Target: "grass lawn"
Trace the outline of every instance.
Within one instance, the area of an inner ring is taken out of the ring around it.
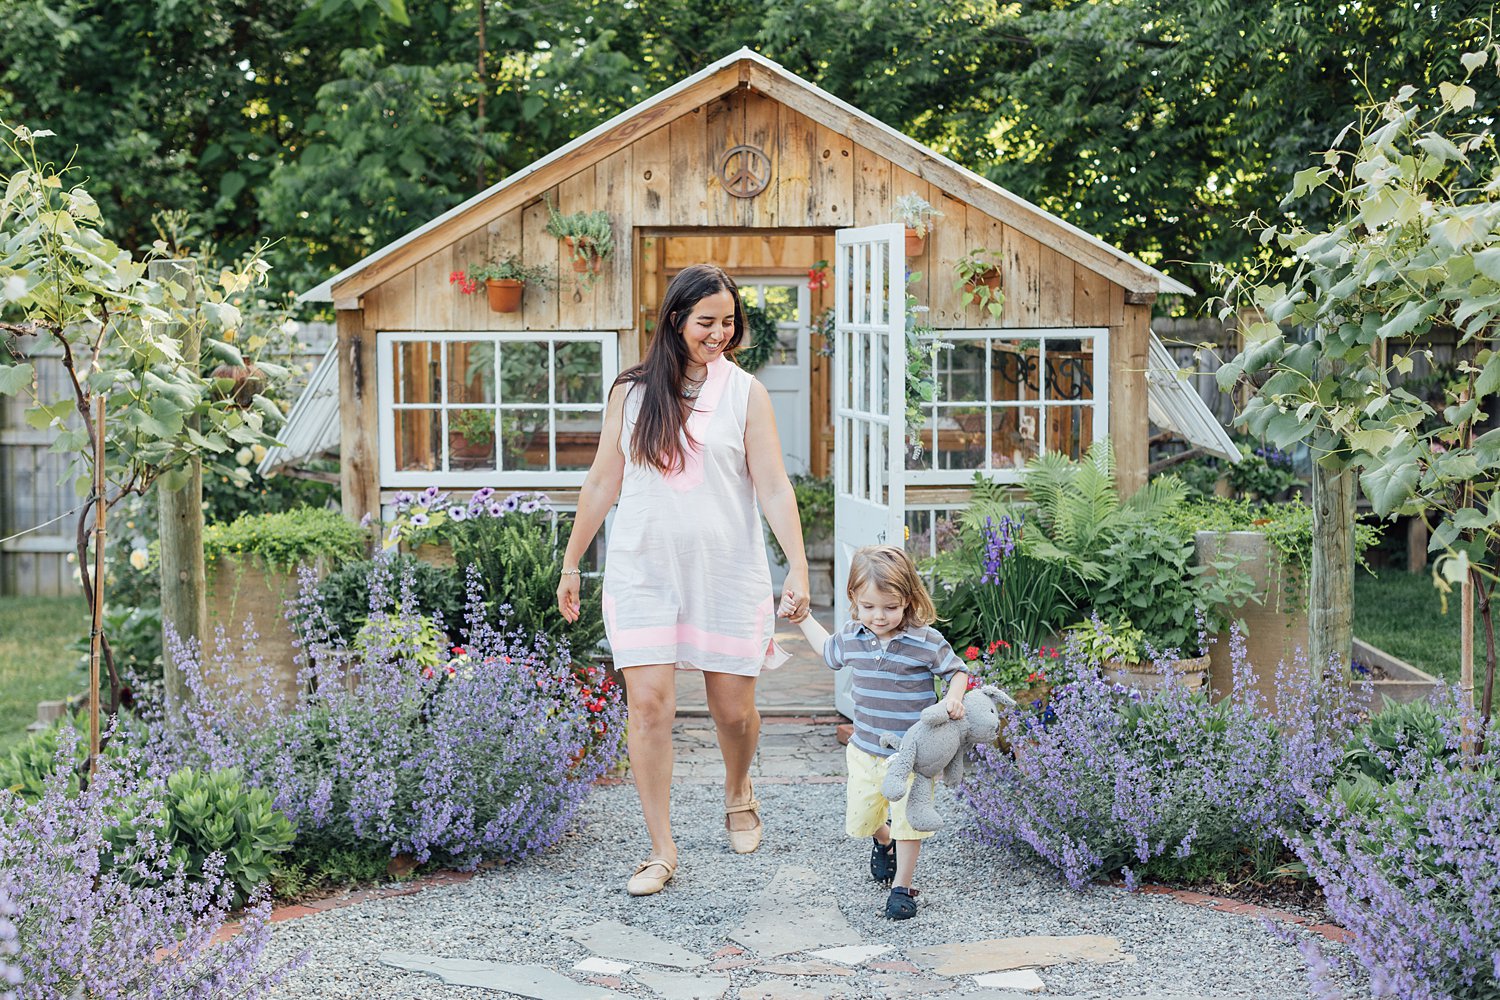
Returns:
[[[1415,574],[1392,568],[1384,568],[1376,578],[1361,570],[1355,572],[1354,632],[1356,636],[1436,677],[1457,681],[1459,674],[1460,640],[1460,605],[1456,591],[1449,599],[1447,615],[1443,613],[1438,593],[1429,573]],[[1483,684],[1484,648],[1478,612],[1476,606],[1474,639],[1476,685]]]
[[[88,629],[86,609],[80,596],[64,598],[0,597],[0,754],[25,736],[24,727],[36,718],[36,702],[66,697],[86,689],[88,679],[78,667],[79,655],[65,647]]]

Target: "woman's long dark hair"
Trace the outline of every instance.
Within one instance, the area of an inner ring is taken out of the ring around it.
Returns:
[[[734,333],[721,351],[730,356],[742,343],[748,326],[736,283],[719,267],[709,264],[695,264],[685,268],[670,281],[644,361],[621,374],[615,384],[633,384],[643,396],[631,439],[632,460],[650,466],[667,475],[680,471],[685,465],[684,439],[688,437],[685,424],[692,405],[680,393],[690,355],[682,331],[695,306],[704,298],[727,290],[733,295],[735,314]]]

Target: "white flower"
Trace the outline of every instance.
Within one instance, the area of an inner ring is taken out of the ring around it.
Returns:
[[[257,464],[265,459],[267,452],[267,448],[261,444],[256,444],[251,447],[253,454],[254,460]]]
[[[131,552],[129,559],[131,566],[138,571],[144,571],[148,564],[148,553],[145,549],[137,548]]]
[[[236,452],[235,458],[240,466],[248,465],[254,456],[254,453],[250,447],[243,447]]]

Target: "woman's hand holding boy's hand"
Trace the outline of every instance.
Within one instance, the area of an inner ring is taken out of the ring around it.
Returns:
[[[784,594],[777,613],[779,617],[786,618],[794,623],[800,623],[810,612],[810,608],[800,603],[793,593],[789,592]]]

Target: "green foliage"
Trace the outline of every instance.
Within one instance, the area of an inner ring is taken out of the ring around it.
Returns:
[[[47,781],[59,762],[57,757],[60,731],[66,726],[84,737],[73,741],[71,794],[77,794],[80,776],[86,771],[88,760],[88,718],[85,712],[80,711],[30,735],[12,747],[6,757],[0,761],[0,788],[5,788],[30,801],[37,801],[42,798]],[[120,715],[121,723],[116,736],[105,745],[102,756],[114,761],[124,761],[128,745],[145,737],[139,724]]]
[[[612,225],[606,210],[583,211],[565,214],[559,212],[548,202],[548,220],[545,231],[560,240],[570,238],[573,242],[573,254],[576,261],[585,262],[609,257],[614,249],[614,239]]]
[[[1388,784],[1394,777],[1389,765],[1399,759],[1410,767],[1412,750],[1431,767],[1458,763],[1462,752],[1452,739],[1459,722],[1451,716],[1443,714],[1429,700],[1399,703],[1386,698],[1381,709],[1353,734],[1346,745],[1340,774],[1358,785],[1362,776],[1377,784]],[[1351,787],[1350,796],[1360,794]]]
[[[375,649],[386,651],[396,659],[404,663],[410,663],[428,672],[437,669],[442,659],[444,637],[431,617],[424,615],[411,615],[400,612],[377,612],[371,612],[353,637],[352,648],[363,655]]]
[[[295,895],[297,890],[324,886],[339,887],[370,884],[385,880],[389,872],[390,858],[388,851],[380,847],[330,845],[318,842],[315,838],[307,838],[306,844],[302,839],[294,846],[290,868],[295,868],[296,873],[285,889],[285,895]]]
[[[1129,664],[1140,664],[1148,661],[1147,637],[1141,629],[1133,627],[1127,620],[1113,623],[1093,617],[1069,627],[1068,631],[1080,654],[1091,663],[1099,664],[1109,660],[1114,660]]]
[[[808,545],[831,538],[834,526],[834,490],[832,477],[816,477],[809,474],[795,474],[790,477],[797,505],[804,541]],[[778,562],[786,564],[785,554],[773,532],[767,531],[768,542]]]
[[[1000,638],[1018,647],[1035,648],[1048,641],[1077,610],[1067,591],[1065,567],[1032,558],[1023,550],[1000,561],[997,577],[991,582],[982,581],[979,571],[983,563],[983,542],[972,543],[965,528],[950,559],[944,561],[946,576],[932,594],[945,637],[956,647],[984,646]],[[956,567],[963,566],[969,571],[955,576]]]
[[[316,508],[300,508],[291,511],[241,516],[228,524],[212,524],[205,527],[203,537],[205,560],[211,567],[221,555],[253,556],[265,565],[277,569],[287,570],[301,563],[324,559],[336,564],[363,556],[365,543],[365,532],[336,511]]]
[[[944,215],[918,194],[910,193],[896,197],[894,207],[896,219],[915,232],[918,237],[925,237],[931,229],[931,219]]]
[[[233,905],[242,905],[257,888],[270,880],[278,856],[288,851],[294,840],[294,829],[287,817],[273,807],[270,794],[261,788],[246,788],[237,769],[202,772],[187,767],[168,776],[158,810],[144,816],[131,812],[139,803],[125,803],[120,809],[118,823],[105,833],[124,869],[129,867],[138,828],[146,826],[159,827],[160,835],[171,844],[170,861],[173,868],[181,867],[191,878],[200,878],[211,855],[222,855],[225,876],[234,886]]]
[[[113,604],[106,607],[103,618],[103,627],[111,642],[117,667],[128,677],[134,678],[138,682],[161,681],[163,668],[162,649],[162,614],[160,605],[134,606]],[[86,664],[90,649],[90,635],[86,632],[69,644],[69,649],[81,655]]]
[[[433,565],[412,556],[397,554],[385,558],[392,584],[382,607],[371,608],[369,579],[374,563],[369,560],[352,560],[335,569],[319,582],[317,605],[327,616],[330,625],[346,638],[356,635],[372,611],[392,613],[398,610],[402,592],[409,576],[409,588],[418,613],[437,618],[450,631],[463,623],[465,603],[464,583],[456,568]]]
[[[777,324],[768,311],[760,306],[746,305],[744,309],[748,326],[746,342],[734,354],[734,360],[739,367],[748,372],[756,372],[769,361],[778,344]]]
[[[547,512],[513,513],[503,517],[475,517],[452,525],[448,534],[458,566],[475,568],[487,599],[486,605],[497,623],[503,617],[506,627],[528,637],[538,632],[555,639],[567,639],[575,660],[590,661],[604,634],[600,587],[586,584],[582,589],[580,618],[570,626],[557,609],[556,589],[562,567],[563,548],[556,539],[564,533]]]
[[[502,258],[492,259],[469,269],[467,274],[470,281],[480,283],[489,280],[513,280],[528,284],[545,284],[551,275],[548,269],[541,265],[527,265],[518,254],[512,253]]]
[[[488,445],[494,440],[495,428],[495,415],[493,409],[462,409],[448,411],[448,433],[460,435],[467,442],[477,445]]]
[[[1004,289],[998,285],[993,288],[984,282],[986,278],[1000,273],[1002,255],[1000,251],[976,247],[953,263],[955,278],[954,286],[963,304],[977,306],[988,311],[994,319],[999,319],[1003,312],[1005,297]]]

